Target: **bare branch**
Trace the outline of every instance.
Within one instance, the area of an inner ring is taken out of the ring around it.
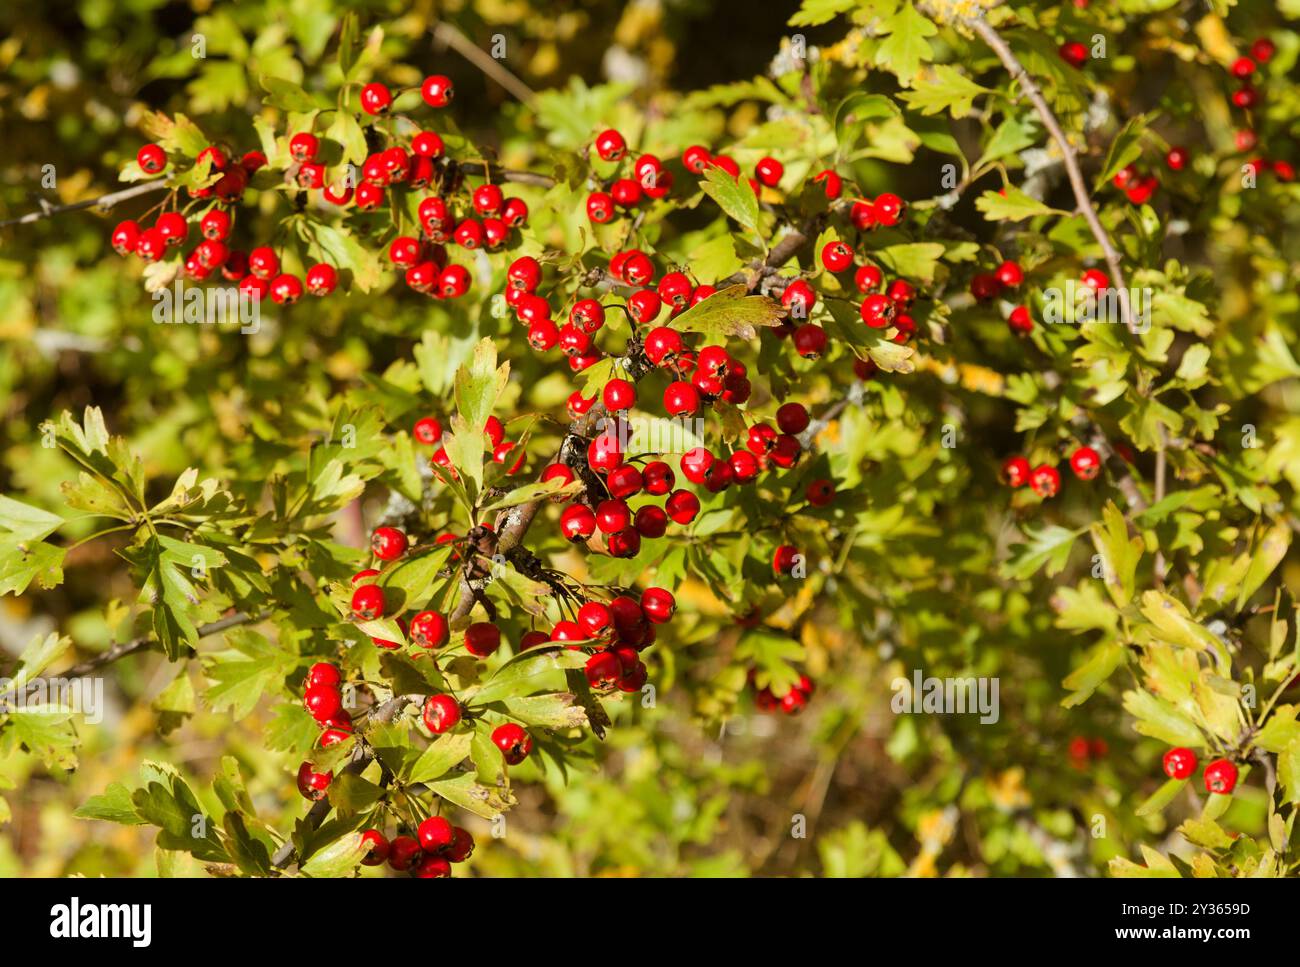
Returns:
[[[531,106],[536,96],[535,92],[497,60],[486,53],[471,41],[459,30],[445,21],[440,21],[433,26],[433,34],[436,41],[453,49],[525,105]]]
[[[88,209],[94,207],[106,212],[122,201],[170,188],[170,183],[165,180],[156,180],[137,183],[127,188],[91,199],[59,206],[45,205],[40,209],[17,218],[0,221],[0,228],[31,223],[66,212]]]

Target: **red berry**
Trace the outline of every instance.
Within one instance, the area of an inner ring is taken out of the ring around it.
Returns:
[[[675,330],[662,326],[651,330],[646,337],[644,346],[647,357],[656,365],[663,365],[670,361],[683,350],[683,343],[681,334]]]
[[[331,718],[339,713],[342,708],[341,695],[336,685],[314,684],[307,688],[304,694],[304,704],[307,709],[318,722]]]
[[[772,565],[774,572],[778,575],[788,575],[793,573],[800,556],[798,549],[791,545],[779,545],[773,554]]]
[[[375,556],[381,560],[388,561],[396,559],[404,554],[409,544],[406,535],[401,531],[391,527],[379,527],[372,533],[371,548]]]
[[[682,381],[675,381],[666,388],[664,395],[664,405],[668,413],[673,416],[687,416],[694,415],[699,409],[701,401],[699,392],[693,384]]]
[[[643,593],[640,604],[642,610],[649,621],[656,624],[666,623],[673,617],[676,607],[675,597],[666,589],[655,587],[650,587]]]
[[[447,620],[441,613],[434,611],[423,611],[414,616],[410,623],[410,638],[415,644],[428,649],[433,649],[441,647],[449,641],[450,632]]]
[[[425,78],[421,87],[421,93],[424,100],[430,107],[445,107],[454,99],[454,90],[451,80],[443,75],[432,75]]]
[[[328,662],[317,662],[310,667],[306,681],[307,686],[322,685],[336,687],[341,681],[341,674],[337,666]]]
[[[605,311],[602,304],[594,299],[582,299],[575,304],[570,312],[570,323],[586,334],[593,334],[602,328],[605,318]]]
[[[995,273],[996,278],[1001,285],[1008,288],[1017,288],[1023,281],[1023,271],[1018,263],[1007,259],[998,267]]]
[[[136,161],[141,170],[147,174],[156,174],[162,171],[167,165],[167,158],[166,153],[159,145],[151,143],[143,146],[138,151]]]
[[[611,651],[605,650],[588,657],[584,670],[588,683],[594,688],[613,688],[623,676],[623,669],[622,664],[616,655]]]
[[[471,279],[468,269],[464,265],[454,264],[448,266],[440,275],[438,281],[438,290],[443,298],[458,298],[464,295],[470,289]]]
[[[541,279],[541,267],[539,262],[531,256],[524,256],[512,262],[507,272],[507,281],[510,286],[528,293],[534,293]]]
[[[470,625],[465,631],[465,643],[468,651],[477,657],[486,657],[491,655],[500,647],[500,630],[495,624],[488,622],[477,622]]]
[[[830,241],[821,250],[821,260],[823,267],[829,272],[836,273],[844,271],[853,264],[853,250],[848,244],[842,241]]]
[[[371,620],[379,618],[383,614],[384,606],[384,596],[382,588],[373,584],[358,586],[354,591],[351,600],[351,608],[353,615],[364,620]]]
[[[980,273],[973,277],[970,284],[970,293],[979,301],[988,301],[998,296],[1002,288],[1002,283],[998,275],[989,273]]]
[[[672,492],[665,502],[664,508],[669,517],[677,524],[685,525],[693,521],[700,511],[700,503],[697,497],[691,492],[679,489]]]
[[[833,482],[827,479],[816,479],[809,483],[806,490],[806,498],[809,504],[815,507],[822,507],[828,505],[835,497],[835,488]]]
[[[1236,59],[1232,64],[1230,68],[1231,72],[1235,77],[1244,79],[1255,72],[1257,64],[1249,57],[1243,56]]]
[[[1088,58],[1088,50],[1084,44],[1078,41],[1072,41],[1060,45],[1059,52],[1061,58],[1076,68],[1081,68],[1086,62]]]
[[[443,855],[452,863],[464,862],[472,853],[475,845],[472,835],[466,830],[460,827],[454,827],[452,843],[443,850]]]
[[[412,140],[412,150],[415,155],[430,158],[440,158],[444,152],[444,142],[438,134],[433,132],[419,132]]]
[[[1088,269],[1082,275],[1081,280],[1084,285],[1096,291],[1104,290],[1109,288],[1110,282],[1109,278],[1106,273],[1096,269]]]
[[[499,186],[492,184],[485,184],[474,190],[472,197],[472,204],[476,211],[483,216],[497,215],[500,211],[504,202],[503,192]]]
[[[906,204],[898,195],[891,193],[883,193],[874,200],[873,213],[876,221],[885,226],[894,226],[902,217],[906,208]]]
[[[880,269],[873,265],[862,265],[855,273],[855,286],[863,295],[869,295],[876,292],[883,282],[883,275]]]
[[[1001,476],[1004,483],[1013,488],[1019,488],[1029,483],[1031,475],[1031,467],[1027,459],[1022,456],[1013,456],[1004,461],[1001,470]]]
[[[1166,164],[1171,170],[1180,171],[1184,169],[1189,160],[1189,153],[1186,148],[1176,146],[1170,148],[1165,157]]]
[[[111,236],[112,247],[121,255],[127,255],[135,252],[141,232],[138,223],[133,220],[126,220],[118,223]]]
[[[662,306],[662,301],[659,295],[652,289],[641,289],[631,295],[627,301],[627,309],[633,320],[639,324],[650,324],[659,316]]]
[[[776,416],[777,423],[783,433],[794,435],[801,433],[807,428],[810,422],[810,418],[806,409],[801,403],[791,402],[782,405],[778,410]]]
[[[433,734],[442,734],[455,727],[461,719],[460,705],[452,696],[444,694],[429,695],[424,702],[422,717],[425,725]]]
[[[604,534],[614,534],[624,530],[631,524],[631,516],[628,506],[623,500],[616,499],[604,500],[596,507],[595,514],[598,529]]]
[[[417,837],[422,848],[427,852],[435,852],[451,844],[454,835],[452,824],[446,819],[440,816],[432,816],[422,820],[417,829]]]
[[[172,247],[182,245],[188,234],[188,224],[184,216],[177,212],[168,212],[159,216],[155,224],[155,228],[162,236],[167,246]]]
[[[590,194],[586,201],[586,209],[589,219],[594,223],[601,224],[609,222],[614,216],[615,210],[614,200],[608,193],[598,191]]]
[[[310,801],[319,801],[325,797],[333,776],[332,772],[318,772],[313,769],[311,762],[305,760],[300,766],[297,776],[297,786],[302,796]]]
[[[661,496],[668,493],[672,488],[675,481],[675,476],[670,466],[662,461],[654,461],[647,464],[642,471],[642,480],[645,491],[649,494],[656,496]]]
[[[335,290],[338,278],[336,270],[331,265],[324,263],[318,263],[309,269],[305,278],[307,292],[315,296],[322,297],[330,294]]]
[[[791,317],[798,320],[804,320],[808,318],[816,302],[816,293],[806,281],[798,279],[788,285],[782,295],[782,303],[789,311]]]
[[[455,242],[462,247],[469,250],[477,249],[482,246],[484,239],[484,229],[482,224],[468,218],[458,224],[453,235]]]
[[[1070,458],[1070,464],[1073,471],[1078,478],[1085,481],[1094,479],[1100,471],[1101,463],[1098,453],[1090,447],[1082,446],[1074,451]]]
[[[1041,465],[1033,470],[1029,479],[1030,486],[1039,496],[1045,499],[1053,497],[1059,492],[1060,482],[1059,472],[1053,466]]]
[[[842,178],[836,173],[828,169],[822,171],[813,177],[813,182],[822,184],[826,198],[833,201],[839,198],[842,192]]]
[[[598,154],[602,160],[609,162],[620,161],[626,154],[626,143],[623,137],[617,130],[608,129],[597,136],[594,143]]]
[[[825,331],[819,326],[814,323],[805,323],[797,328],[793,336],[793,343],[798,354],[805,359],[816,359],[823,353],[827,344],[827,337]]]
[[[758,161],[755,169],[758,180],[765,186],[775,188],[779,183],[784,173],[784,167],[782,163],[771,157],[764,157]]]
[[[398,871],[406,871],[423,854],[418,841],[414,837],[400,836],[393,839],[390,844],[388,862],[391,868]]]
[[[360,100],[362,109],[368,114],[376,115],[387,111],[392,104],[392,94],[386,86],[377,82],[372,82],[364,86],[361,91]]]
[[[1276,53],[1276,46],[1269,38],[1260,38],[1253,42],[1250,48],[1250,55],[1257,63],[1268,63]]]
[[[1237,782],[1238,772],[1237,767],[1231,762],[1225,759],[1217,759],[1207,765],[1204,774],[1205,787],[1208,793],[1226,795],[1232,792]]]
[[[532,741],[527,731],[515,723],[506,723],[496,728],[493,732],[491,737],[494,744],[502,751],[503,757],[508,764],[515,765],[523,761],[528,755],[532,747]]]
[[[664,275],[658,286],[658,296],[663,302],[667,303],[676,310],[685,308],[690,304],[692,289],[689,279],[682,272],[671,272]]]
[[[609,471],[606,480],[606,485],[612,497],[626,499],[640,492],[643,485],[643,479],[641,471],[629,464],[623,464]]]
[[[637,510],[634,516],[633,525],[639,534],[644,538],[656,539],[663,536],[667,529],[668,515],[662,508],[652,505],[646,505]]]
[[[1172,779],[1184,780],[1188,778],[1195,772],[1197,764],[1197,758],[1193,750],[1183,747],[1170,748],[1164,755],[1162,761],[1165,774]]]

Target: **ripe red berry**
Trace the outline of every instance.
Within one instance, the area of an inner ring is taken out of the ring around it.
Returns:
[[[413,137],[411,146],[414,154],[431,159],[441,157],[445,149],[443,139],[435,132],[420,132]]]
[[[1004,483],[1013,488],[1018,488],[1028,484],[1031,476],[1031,467],[1027,459],[1022,456],[1014,456],[1006,459],[1002,465],[1001,472],[1001,477]]]
[[[378,528],[372,533],[371,548],[375,556],[381,560],[388,561],[396,559],[404,554],[408,545],[407,537],[402,531],[387,526]]]
[[[792,574],[798,562],[800,555],[798,549],[791,545],[784,544],[777,547],[773,554],[772,565],[774,572],[778,575],[787,575]]]
[[[341,674],[337,666],[328,662],[317,662],[310,667],[306,681],[308,687],[319,685],[337,687],[341,681]]]
[[[455,242],[462,247],[469,250],[480,248],[483,244],[484,238],[484,229],[482,224],[471,219],[466,219],[458,224],[453,235]]]
[[[1244,79],[1253,74],[1257,66],[1254,60],[1249,57],[1243,56],[1237,58],[1232,64],[1230,68],[1231,72],[1235,77]]]
[[[1103,271],[1096,269],[1088,269],[1082,274],[1081,279],[1082,283],[1089,288],[1095,291],[1105,290],[1109,288],[1110,282],[1108,275]]]
[[[586,334],[593,334],[603,327],[605,316],[605,311],[603,305],[595,299],[582,299],[575,304],[570,312],[570,323]]]
[[[692,289],[689,279],[682,272],[671,272],[665,274],[660,281],[657,289],[660,300],[669,304],[676,309],[682,309],[689,305]]]
[[[424,854],[416,862],[412,872],[416,878],[449,878],[451,874],[451,867],[448,859],[441,855]]]
[[[609,499],[601,502],[596,508],[595,513],[597,526],[602,533],[611,534],[620,532],[627,528],[631,522],[630,510],[625,502],[619,499]]]
[[[779,183],[784,173],[784,167],[782,163],[771,157],[763,157],[757,163],[755,171],[759,182],[765,186],[775,188]]]
[[[1238,778],[1238,769],[1233,763],[1225,759],[1217,759],[1207,765],[1204,774],[1205,787],[1208,793],[1226,795],[1232,793]]]
[[[646,505],[637,510],[633,519],[633,525],[642,537],[656,539],[663,536],[667,529],[668,515],[662,508],[652,505]]]
[[[384,596],[382,588],[373,584],[358,586],[354,591],[351,600],[351,610],[354,615],[364,620],[373,620],[382,616],[384,608]]]
[[[631,464],[623,464],[609,471],[606,480],[606,485],[612,497],[626,499],[640,492],[643,485],[643,479],[641,471]]]
[[[670,361],[683,350],[683,343],[681,334],[675,330],[663,326],[652,329],[646,337],[644,345],[647,358],[656,365],[663,365]]]
[[[1033,469],[1029,479],[1030,486],[1039,496],[1045,499],[1053,497],[1059,492],[1060,482],[1059,472],[1053,467],[1046,465],[1041,465]]]
[[[465,643],[468,651],[477,657],[486,657],[491,655],[499,648],[501,636],[499,627],[490,622],[477,622],[470,625],[465,631]]]
[[[388,863],[391,868],[398,871],[407,871],[422,855],[422,851],[418,841],[414,837],[404,836],[399,836],[390,841]]]
[[[664,395],[664,405],[668,413],[673,416],[690,416],[698,412],[701,402],[699,393],[695,386],[690,383],[682,381],[675,381],[666,388]]]
[[[842,179],[837,173],[828,169],[820,172],[812,178],[812,182],[822,184],[826,198],[833,201],[839,198],[842,192]]]
[[[805,495],[809,504],[815,507],[822,507],[828,505],[835,497],[835,488],[833,482],[827,479],[821,478],[812,481],[808,484]]]
[[[552,348],[559,342],[560,330],[551,319],[539,319],[529,324],[527,339],[531,347],[538,352],[544,352]]]
[[[499,213],[504,202],[503,192],[498,185],[490,184],[484,184],[475,189],[472,196],[472,204],[476,211],[483,216],[495,215]]]
[[[392,95],[388,88],[381,83],[373,82],[364,86],[361,91],[360,100],[362,109],[368,114],[375,115],[386,112],[392,104]]]
[[[1253,42],[1250,48],[1250,55],[1257,63],[1268,63],[1276,53],[1276,46],[1273,41],[1267,38],[1260,38]]]
[[[1176,747],[1168,750],[1163,757],[1163,768],[1166,775],[1172,779],[1184,780],[1190,777],[1195,771],[1197,764],[1196,754],[1190,749],[1183,747]]]
[[[783,433],[794,435],[801,433],[807,428],[810,422],[810,418],[806,408],[799,402],[788,402],[779,408],[776,415],[776,422]]]
[[[501,750],[503,757],[508,764],[515,765],[523,761],[528,755],[532,747],[532,741],[527,731],[515,723],[506,723],[496,728],[493,732],[491,737],[494,744]]]
[[[453,837],[453,826],[448,820],[440,816],[432,816],[422,820],[417,829],[417,837],[422,848],[427,852],[436,852],[451,844]]]
[[[824,268],[829,272],[836,273],[844,271],[853,264],[853,250],[848,244],[842,241],[829,241],[822,249],[820,258]]]
[[[115,227],[111,237],[112,248],[121,255],[127,255],[135,251],[141,233],[138,223],[133,220],[124,220]]]
[[[1018,263],[1014,261],[1008,260],[1000,264],[995,273],[996,278],[1001,285],[1008,288],[1017,288],[1023,281],[1023,271]]]
[[[141,147],[137,153],[137,163],[141,170],[147,174],[156,174],[160,172],[166,167],[167,161],[166,153],[159,145],[151,143]]]
[[[623,463],[623,455],[618,437],[613,433],[606,431],[594,438],[588,446],[588,462],[592,469],[599,473],[606,473]]]
[[[1167,166],[1174,171],[1180,171],[1184,169],[1189,160],[1189,153],[1186,148],[1179,146],[1175,146],[1170,148],[1166,155],[1165,161]]]
[[[622,663],[612,651],[606,650],[597,653],[589,657],[584,669],[585,675],[590,686],[598,689],[615,687],[623,675]]]
[[[454,99],[454,90],[451,80],[443,75],[432,75],[425,78],[421,87],[421,94],[425,102],[432,107],[445,107]]]
[[[796,329],[792,340],[798,354],[805,359],[816,359],[823,353],[827,344],[827,337],[824,329],[814,323],[805,323]]]
[[[608,162],[620,161],[626,154],[626,143],[623,137],[617,130],[607,129],[597,136],[594,143],[597,152],[601,159]]]
[[[1059,53],[1062,59],[1076,68],[1082,68],[1088,59],[1088,49],[1084,44],[1078,41],[1070,41],[1062,44],[1059,49]]]
[[[797,320],[807,320],[816,302],[816,293],[806,281],[799,279],[790,283],[785,289],[782,295],[782,303],[789,311],[791,317]]]
[[[683,525],[688,524],[693,521],[700,511],[700,503],[697,497],[691,492],[679,489],[672,492],[665,501],[664,508],[667,514],[675,523]]]
[[[657,292],[651,289],[641,289],[631,295],[627,301],[628,313],[636,323],[645,325],[654,322],[660,313],[662,306],[662,301]]]
[[[447,860],[453,863],[464,862],[472,853],[475,845],[472,835],[466,830],[460,827],[454,827],[452,843],[442,851]]]
[[[335,290],[338,278],[337,272],[331,264],[319,263],[309,269],[305,278],[307,292],[319,298],[330,294]]]
[[[259,247],[252,250],[248,257],[249,269],[253,275],[263,279],[269,280],[279,273],[279,258],[270,247]]]
[[[304,704],[307,709],[317,721],[322,721],[336,716],[342,709],[341,695],[336,685],[315,684],[308,687],[304,694]]]
[[[541,265],[536,259],[530,256],[523,256],[512,262],[507,272],[507,283],[514,288],[529,293],[534,293],[541,280]]]
[[[469,271],[465,266],[457,264],[451,264],[438,277],[438,291],[443,298],[459,298],[467,293],[471,284],[471,277]]]
[[[864,323],[871,328],[886,328],[892,323],[897,312],[897,304],[887,296],[883,294],[872,294],[865,297],[860,307],[860,314]]]
[[[656,496],[661,496],[668,493],[672,488],[675,481],[675,476],[670,466],[662,461],[654,461],[645,465],[642,474],[643,487],[647,493]]]
[[[1078,478],[1085,481],[1094,479],[1100,471],[1101,463],[1098,453],[1090,447],[1082,446],[1074,451],[1070,458],[1070,464],[1073,471]]]
[[[973,277],[970,284],[970,293],[979,301],[988,301],[998,296],[1002,288],[1002,284],[998,275],[989,273],[980,273]]]
[[[177,212],[168,212],[159,216],[155,224],[155,228],[162,236],[167,246],[172,247],[182,245],[188,234],[188,224],[184,216]]]
[[[313,769],[311,761],[304,761],[300,766],[297,776],[297,786],[302,796],[311,801],[318,801],[324,798],[333,777],[333,772],[319,772]]]
[[[878,223],[887,226],[892,226],[898,223],[905,211],[907,205],[898,195],[891,193],[883,193],[875,199],[873,206],[873,214]]]
[[[1027,307],[1023,306],[1017,306],[1011,312],[1008,317],[1008,325],[1015,332],[1024,334],[1032,331],[1034,325],[1031,313]]]
[[[859,292],[865,295],[869,295],[877,292],[883,281],[883,274],[879,268],[873,265],[863,265],[856,270],[854,279],[855,285]]]
[[[433,649],[441,647],[449,641],[450,633],[448,622],[441,613],[434,611],[423,611],[412,617],[410,624],[410,638],[416,644],[424,648]]]
[[[655,587],[650,587],[643,593],[640,604],[642,610],[649,621],[656,624],[666,623],[673,617],[676,607],[675,597],[666,589]]]

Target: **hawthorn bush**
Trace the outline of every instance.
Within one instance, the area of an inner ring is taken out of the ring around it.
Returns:
[[[7,148],[3,183],[0,568],[7,674],[0,700],[0,869],[28,874],[211,875],[1290,875],[1300,776],[1295,553],[1300,469],[1297,128],[1297,3],[1031,3],[808,0],[799,8],[596,3],[565,11],[481,3],[436,15],[389,3],[108,4],[85,0],[66,12],[5,8],[0,111]],[[991,707],[951,706],[963,681]]]

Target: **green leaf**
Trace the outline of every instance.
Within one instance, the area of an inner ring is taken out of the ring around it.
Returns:
[[[468,773],[459,777],[430,783],[428,788],[437,795],[462,808],[490,821],[514,804],[514,800],[508,790],[491,789],[478,783],[473,775]]]
[[[1090,528],[1090,535],[1100,557],[1103,568],[1102,577],[1108,593],[1117,607],[1127,607],[1135,592],[1136,569],[1142,557],[1143,543],[1140,537],[1129,537],[1128,526],[1123,514],[1113,501],[1108,501],[1103,510],[1103,522],[1093,524]]]
[[[1075,541],[1084,531],[1072,530],[1056,525],[1048,525],[1040,529],[1025,528],[1026,541],[1021,545],[1022,549],[1013,557],[1002,565],[1001,571],[1004,576],[1017,580],[1026,580],[1043,568],[1049,578],[1064,569]]]
[[[721,342],[730,338],[753,340],[756,335],[755,327],[770,327],[778,325],[785,315],[784,309],[772,299],[759,295],[748,295],[745,285],[737,284],[721,290],[682,313],[673,323],[673,328],[683,332],[696,332],[704,334],[707,342]]]
[[[1124,663],[1125,655],[1124,649],[1115,642],[1104,642],[1094,649],[1089,659],[1064,679],[1062,685],[1072,692],[1060,702],[1062,707],[1071,708],[1081,704],[1091,697],[1095,690],[1109,678],[1112,673]]]
[[[132,791],[121,783],[115,782],[109,785],[103,794],[90,797],[84,804],[76,809],[73,814],[78,818],[105,821],[128,825],[143,825],[146,821],[138,814],[132,801]]]
[[[873,253],[874,257],[899,276],[927,283],[933,281],[939,260],[946,252],[944,244],[933,242],[897,244],[885,247]]]
[[[469,756],[473,733],[469,732],[459,732],[436,737],[412,764],[406,778],[409,783],[423,783],[439,779]]]
[[[263,75],[259,77],[259,83],[269,96],[265,100],[272,105],[282,110],[302,113],[312,111],[320,107],[316,100],[299,85],[283,78]]]
[[[925,115],[934,115],[946,110],[955,118],[961,118],[971,113],[974,99],[986,94],[993,94],[992,90],[976,83],[952,65],[937,65],[932,68],[933,78],[928,77],[913,90],[903,92],[900,96],[904,101]]]
[[[1187,784],[1187,780],[1169,779],[1164,783],[1145,801],[1135,810],[1135,815],[1142,817],[1161,812],[1178,794]]]
[[[1191,718],[1162,699],[1144,690],[1136,689],[1124,692],[1123,707],[1137,720],[1133,727],[1141,734],[1158,739],[1172,746],[1185,746],[1198,749],[1206,744],[1203,734]]]
[[[362,842],[361,833],[355,831],[346,833],[313,854],[299,867],[299,871],[305,876],[313,878],[337,878],[353,873],[359,866],[369,851],[369,847]]]
[[[6,531],[15,541],[41,541],[64,523],[63,517],[0,495],[0,530]]]
[[[574,702],[575,695],[565,692],[502,699],[501,703],[512,717],[527,725],[555,729],[585,728],[589,724],[586,711]]]
[[[753,235],[758,235],[758,217],[759,211],[758,200],[747,178],[736,178],[718,166],[712,166],[707,169],[700,181],[700,188],[715,201],[723,211]]]
[[[31,542],[0,539],[0,595],[11,593],[22,594],[35,579],[42,588],[55,587],[63,581],[62,564],[66,553],[64,549],[44,542]]]
[[[982,193],[976,200],[976,208],[985,214],[986,219],[992,221],[1002,220],[1017,221],[1039,216],[1064,215],[1069,214],[1052,208],[1026,194],[1014,185],[1009,185],[1001,192],[990,190]]]
[[[803,0],[799,10],[788,21],[788,26],[815,26],[826,23],[838,16],[854,9],[857,5],[857,0]]]
[[[1094,184],[1094,192],[1103,188],[1123,168],[1139,159],[1142,153],[1142,139],[1148,126],[1148,115],[1139,115],[1129,119],[1113,140],[1109,148],[1106,160]]]
[[[899,10],[884,22],[880,29],[890,35],[878,47],[875,56],[875,64],[892,71],[904,87],[910,87],[920,68],[921,63],[931,61],[934,55],[933,49],[926,39],[938,33],[938,28],[928,19],[916,11],[914,4],[908,0]]]

